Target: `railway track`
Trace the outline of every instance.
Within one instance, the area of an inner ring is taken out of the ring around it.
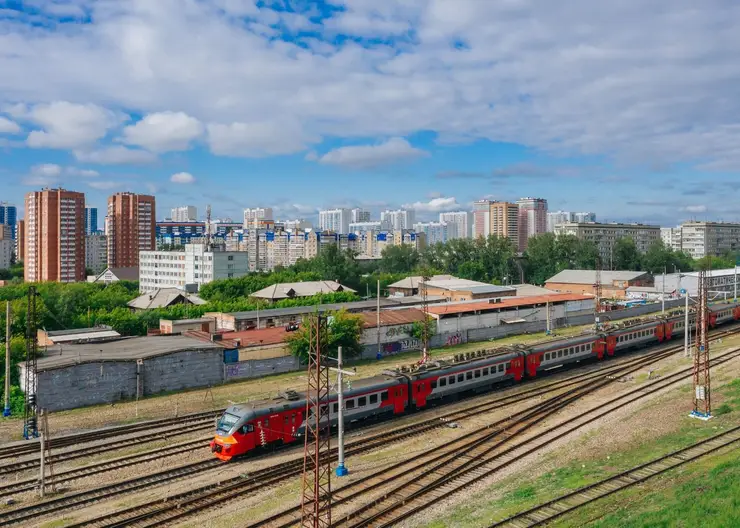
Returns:
[[[729,447],[736,448],[740,447],[740,425],[729,430],[630,469],[578,489],[492,524],[489,528],[522,528],[542,525],[615,493],[644,482],[656,476],[715,452]]]
[[[349,494],[343,493],[344,488],[337,491],[338,499],[334,505],[364,498],[370,490],[385,488],[393,480],[394,488],[382,491],[382,495],[373,499],[333,522],[333,527],[390,527],[440,501],[499,471],[509,465],[539,451],[549,444],[621,408],[662,390],[692,375],[692,369],[688,368],[661,378],[647,385],[628,392],[615,398],[607,404],[594,407],[571,420],[557,424],[522,440],[518,444],[510,445],[513,438],[518,440],[542,419],[537,416],[525,416],[506,428],[499,428],[490,439],[494,441],[484,446],[479,443],[471,444],[466,450],[463,457],[453,454],[431,468],[424,463],[417,466],[415,471],[406,470],[394,478],[386,477],[377,485],[364,478],[359,491]],[[711,362],[716,365],[740,357],[740,347],[715,358]],[[278,526],[293,526],[294,521]],[[415,475],[413,479],[409,478],[409,474]],[[558,410],[565,407],[557,405]]]
[[[102,429],[50,438],[50,449],[55,450],[67,447],[80,445],[114,437],[119,437],[144,431],[157,430],[169,426],[186,426],[199,423],[213,425],[213,420],[219,416],[225,409],[188,414],[177,417],[150,420],[133,424],[114,426]],[[26,455],[38,455],[40,448],[39,439],[10,445],[3,446],[0,450],[0,459],[15,458]]]
[[[227,503],[229,499],[234,499],[279,483],[291,477],[299,475],[302,470],[303,459],[295,459],[279,466],[222,482],[220,486],[205,486],[170,497],[166,502],[154,501],[83,522],[74,526],[105,527],[128,526],[160,526],[220,504]],[[396,431],[390,431],[362,441],[349,444],[346,449],[348,455],[356,454],[380,447],[386,447],[390,442],[419,434],[419,424],[414,424],[411,429],[400,428]],[[625,365],[621,364],[608,369],[590,373],[591,383],[611,383],[614,379],[607,379],[609,375],[618,372],[625,372]],[[659,351],[649,357],[634,358],[627,362],[632,369],[638,369],[675,351]],[[474,411],[469,409],[454,412],[459,415],[467,412],[469,416],[492,410],[479,403]],[[466,438],[474,434],[490,434],[490,425],[463,436]],[[440,417],[432,419],[435,427],[440,427]],[[552,383],[551,385],[566,385],[562,382],[579,383],[573,380]],[[558,394],[549,401],[550,406],[562,396]],[[542,404],[536,404],[542,413],[546,411]],[[506,396],[507,400],[514,396],[521,398],[521,394]],[[498,402],[499,407],[507,404]],[[258,523],[254,526],[260,526],[265,523]],[[451,444],[455,449],[458,444]]]

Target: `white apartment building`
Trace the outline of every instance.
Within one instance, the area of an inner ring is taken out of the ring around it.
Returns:
[[[589,222],[596,222],[596,217],[595,213],[591,212],[576,212],[572,214],[574,222],[584,223]]]
[[[103,234],[99,233],[86,236],[85,253],[85,264],[86,268],[92,270],[96,274],[102,273],[107,267],[107,237]]]
[[[182,206],[171,209],[171,220],[174,222],[197,222],[197,208],[194,206]]]
[[[680,226],[673,228],[661,228],[661,239],[666,247],[671,249],[675,251],[682,251],[682,228]]]
[[[439,223],[455,224],[455,238],[472,238],[473,217],[473,213],[465,211],[459,211],[455,212],[447,212],[439,214]]]
[[[382,228],[382,223],[379,221],[368,221],[364,222],[353,222],[349,224],[349,233],[361,233],[371,231],[380,231]]]
[[[319,212],[319,229],[322,231],[330,231],[341,234],[345,234],[349,233],[349,225],[351,221],[352,210],[344,208],[336,208],[338,209],[323,210]]]
[[[254,228],[258,228],[261,221],[273,221],[273,212],[272,208],[248,208],[244,210],[243,217],[243,224],[245,230]]]
[[[636,224],[602,223],[580,223],[572,222],[555,225],[555,235],[573,235],[580,239],[594,242],[598,248],[604,268],[612,268],[614,244],[621,238],[628,237],[634,240],[638,250],[642,253],[646,253],[650,246],[661,239],[661,232],[659,226]]]
[[[424,223],[416,223],[413,227],[414,231],[418,233],[424,233],[428,244],[445,243],[458,237],[457,224],[453,223],[439,222],[428,222]]]
[[[562,224],[569,223],[574,221],[574,217],[573,213],[564,211],[556,211],[552,212],[547,212],[547,232],[555,232],[555,226]]]
[[[699,259],[708,255],[717,256],[730,252],[740,251],[740,224],[719,222],[684,222],[681,227],[681,242],[682,250],[687,253],[693,258]]]
[[[412,209],[400,209],[398,210],[388,210],[381,212],[381,218],[382,228],[391,231],[411,230],[415,221],[415,211]]]
[[[360,208],[355,208],[351,210],[351,223],[359,223],[370,222],[370,211],[364,210]]]
[[[518,206],[518,228],[519,242],[518,240],[519,252],[527,249],[528,238],[547,232],[548,209],[547,200],[540,198],[525,197],[515,202]]]
[[[307,230],[313,229],[312,223],[306,220],[302,219],[297,219],[295,220],[289,220],[281,222],[283,229],[294,233],[303,232]],[[276,230],[278,227],[276,222],[276,224]]]
[[[172,287],[182,289],[187,285],[194,284],[199,287],[214,280],[240,277],[248,273],[247,252],[207,251],[205,246],[198,244],[187,244],[184,251],[141,251],[139,257],[139,274],[140,292],[145,293],[158,289]]]

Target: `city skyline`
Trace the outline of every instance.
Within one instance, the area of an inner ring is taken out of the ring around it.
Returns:
[[[577,1],[563,7],[523,2],[516,8],[463,0],[453,3],[389,1],[381,12],[368,2],[320,1],[280,7],[251,2],[188,1],[191,10],[178,9],[175,0],[122,2],[117,11],[87,0],[62,1],[40,0],[32,3],[11,2],[0,15],[0,33],[6,52],[0,60],[0,134],[2,199],[21,205],[26,193],[48,185],[86,193],[88,206],[104,210],[107,194],[124,191],[157,195],[160,212],[191,202],[202,212],[209,202],[219,216],[238,218],[242,208],[272,207],[276,218],[316,218],[320,209],[360,207],[373,213],[413,206],[418,220],[433,221],[443,211],[472,210],[472,201],[487,197],[513,202],[524,196],[543,196],[552,210],[593,210],[601,220],[674,225],[686,219],[740,221],[731,201],[737,198],[738,144],[736,77],[740,67],[732,58],[732,22],[740,22],[740,8],[727,0],[704,6],[680,1],[669,12],[648,9],[636,0],[605,6],[597,13]],[[212,43],[207,49],[193,49],[194,33]],[[583,29],[577,36],[563,33],[563,21]],[[624,27],[639,29],[626,43]],[[248,72],[259,72],[261,83],[254,83]],[[527,30],[534,22],[541,29],[536,35]],[[82,68],[58,68],[58,64],[86,65]]]

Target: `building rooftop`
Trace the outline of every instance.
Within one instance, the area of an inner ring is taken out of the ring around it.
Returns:
[[[469,313],[511,309],[527,306],[540,305],[548,303],[557,303],[571,301],[592,300],[594,296],[575,294],[562,294],[558,293],[556,294],[518,298],[508,298],[496,299],[497,302],[483,301],[459,303],[430,306],[428,310],[429,314],[443,317],[447,315],[455,315]]]
[[[142,295],[129,302],[128,306],[135,309],[144,310],[166,307],[176,303],[181,298],[194,305],[203,305],[208,303],[198,296],[176,288],[162,288]]]
[[[499,286],[471,280],[452,277],[448,279],[433,279],[423,283],[429,287],[443,289],[453,291],[469,291],[474,294],[489,293],[511,292],[515,288],[504,286]]]
[[[134,337],[99,343],[67,344],[63,347],[55,346],[47,348],[44,356],[38,359],[38,370],[44,370],[58,368],[80,363],[103,361],[111,361],[132,360],[158,356],[180,351],[190,350],[223,349],[219,345],[201,341],[185,336],[168,336]]]
[[[285,327],[273,327],[275,328],[258,329],[235,332],[229,332],[222,334],[224,339],[236,342],[238,348],[263,345],[271,345],[283,343],[287,335],[293,332],[287,332]]]
[[[73,342],[78,341],[108,339],[120,337],[120,334],[109,326],[101,326],[99,327],[78,329],[51,331],[47,331],[46,335],[48,339],[56,344]]]
[[[426,317],[422,310],[413,308],[405,309],[380,311],[380,326],[389,326],[407,324],[423,321]],[[377,312],[364,312],[360,314],[364,321],[363,328],[377,328]]]
[[[593,284],[596,282],[596,270],[564,270],[550,278],[545,282],[547,283]],[[642,271],[601,271],[601,284],[605,285],[609,285],[616,281],[627,281],[634,280],[649,273]]]
[[[419,276],[410,276],[401,280],[389,285],[388,288],[418,289],[419,285],[423,277]],[[446,280],[455,279],[455,277],[451,275],[435,275],[430,278],[430,280]]]
[[[542,295],[558,293],[553,290],[529,284],[516,284],[510,286],[516,289],[516,297],[528,297]]]
[[[322,293],[331,293],[342,292],[357,293],[353,289],[346,287],[334,281],[306,281],[300,282],[275,284],[262,289],[251,294],[251,297],[273,300],[277,300],[298,297],[306,297],[316,295]]]
[[[118,280],[129,281],[139,281],[139,267],[116,267],[114,268],[108,268],[101,273],[95,276],[94,282],[96,282],[104,280],[105,275],[109,272],[115,276]]]

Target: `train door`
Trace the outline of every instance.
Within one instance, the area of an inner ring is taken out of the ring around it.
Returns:
[[[617,340],[617,336],[612,335],[608,335],[607,337],[606,335],[606,351],[609,356],[613,356],[615,352]]]
[[[740,320],[740,306],[737,306],[733,308],[733,319],[736,320]]]
[[[606,349],[606,339],[602,336],[594,342],[592,348],[593,352],[597,357],[599,359],[603,359],[604,354]]]
[[[540,365],[543,354],[542,353],[534,354],[535,353],[527,355],[526,365],[527,369],[527,375],[530,377],[536,377],[536,373],[537,369]]]
[[[416,407],[418,408],[422,408],[426,406],[426,400],[428,395],[431,391],[430,386],[430,380],[420,380],[412,385],[415,392],[414,398]]]
[[[655,331],[655,335],[658,341],[659,342],[663,342],[666,338],[665,332],[667,325],[666,323],[661,323],[656,326]]]

